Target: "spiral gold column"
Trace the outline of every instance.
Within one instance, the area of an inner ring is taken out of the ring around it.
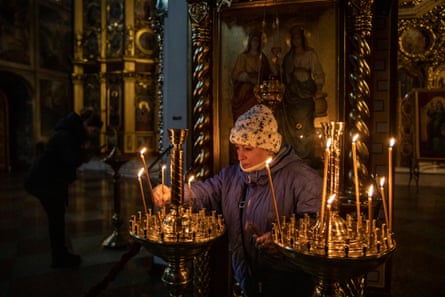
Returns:
[[[213,163],[212,155],[213,149],[211,136],[212,134],[212,116],[211,75],[210,71],[211,57],[211,47],[212,17],[210,5],[207,1],[193,0],[188,0],[189,14],[191,20],[192,32],[192,118],[192,166],[195,176],[199,179],[204,179],[211,176]],[[193,292],[195,296],[206,296],[208,293],[208,288],[203,285],[208,283],[209,277],[207,273],[198,273],[194,275],[195,288],[203,288],[203,290]],[[194,259],[194,267],[198,269],[202,272],[209,270],[208,264],[210,259],[208,253],[204,253]]]
[[[356,142],[357,153],[356,157],[358,176],[358,186],[360,193],[366,178],[369,176],[368,168],[369,158],[369,142],[370,132],[369,128],[371,120],[370,109],[370,89],[368,83],[371,77],[371,70],[369,66],[368,61],[371,51],[369,44],[369,39],[371,35],[372,25],[372,10],[373,0],[349,0],[348,7],[353,23],[351,25],[352,31],[349,38],[350,48],[348,59],[350,66],[349,81],[351,89],[349,93],[349,109],[346,120],[348,124],[350,141],[357,133],[359,136]],[[364,288],[364,276],[357,276],[348,280],[348,285],[342,288],[350,287],[355,291],[357,296],[362,296]],[[348,189],[344,192],[349,192],[350,197],[354,195],[354,180],[352,152],[348,154],[349,158],[348,175]]]
[[[372,23],[372,0],[351,0],[347,2],[351,17],[352,17],[350,26],[351,34],[349,40],[351,49],[348,58],[351,70],[349,76],[349,81],[351,89],[349,93],[349,108],[347,120],[349,131],[350,141],[356,133],[360,136],[357,141],[357,163],[359,179],[359,189],[363,179],[369,176],[367,165],[369,158],[369,150],[368,146],[370,134],[369,130],[370,122],[370,90],[368,82],[370,79],[371,71],[367,60],[371,54],[371,50],[368,41],[371,35]],[[350,189],[353,189],[354,182],[352,168],[352,154],[348,154],[349,158],[348,177]]]
[[[192,166],[195,171],[196,178],[206,178],[211,176],[212,172],[212,152],[213,150],[211,138],[212,130],[212,115],[211,76],[210,70],[211,58],[211,23],[210,5],[205,1],[195,1],[189,0],[189,12],[192,28],[192,50],[193,54],[192,61],[192,123],[193,127],[192,132],[192,143],[193,147],[192,154]]]

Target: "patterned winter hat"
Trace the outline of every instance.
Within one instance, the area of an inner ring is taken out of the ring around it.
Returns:
[[[237,119],[234,126],[231,130],[230,135],[230,142],[234,144],[247,145],[252,147],[261,148],[277,153],[280,149],[282,140],[282,136],[278,131],[278,125],[271,109],[264,105],[258,104],[251,108]]]

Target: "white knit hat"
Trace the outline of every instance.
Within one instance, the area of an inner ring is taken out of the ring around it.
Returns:
[[[237,119],[234,126],[231,130],[230,135],[230,142],[234,144],[247,145],[252,147],[261,148],[277,153],[280,149],[282,140],[282,136],[278,131],[278,125],[271,109],[264,105],[258,104],[251,108]]]

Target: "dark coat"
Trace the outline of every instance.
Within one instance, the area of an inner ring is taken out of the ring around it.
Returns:
[[[83,123],[79,115],[72,112],[58,122],[55,128],[55,132],[49,140],[43,153],[34,162],[25,181],[25,187],[28,192],[40,198],[50,195],[59,194],[67,197],[68,185],[76,179],[76,170],[86,159],[86,152],[83,148],[87,138]]]

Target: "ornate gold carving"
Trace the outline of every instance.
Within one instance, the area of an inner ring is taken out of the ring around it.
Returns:
[[[398,25],[399,47],[399,61],[402,63],[413,63],[420,62],[432,65],[439,65],[445,63],[445,47],[443,46],[445,41],[445,16],[443,12],[445,9],[445,2],[442,2],[424,14],[417,17],[403,18],[399,18]]]
[[[400,113],[401,124],[399,128],[399,132],[398,139],[399,144],[400,164],[404,166],[411,167],[412,165],[414,154],[414,145],[415,129],[414,125],[415,121],[414,104],[414,100],[413,93],[410,94],[401,99],[400,109]]]
[[[428,70],[428,79],[427,88],[431,89],[438,88],[445,88],[445,64],[442,64],[436,67],[432,65]]]
[[[82,32],[76,32],[75,35],[75,44],[74,53],[74,57],[76,61],[82,61],[83,57],[82,58],[83,53],[82,48],[83,50],[83,39]]]
[[[154,71],[157,78],[154,92],[155,94],[155,102],[154,120],[159,126],[155,130],[159,139],[158,146],[159,153],[165,149],[163,144],[164,135],[165,133],[163,112],[164,110],[164,98],[163,94],[164,74],[164,17],[167,13],[167,4],[165,3],[158,7],[157,8],[158,17],[150,18],[150,25],[156,35],[157,43],[157,57],[158,63],[155,71]]]
[[[413,7],[418,5],[422,3],[423,2],[425,1],[423,0],[410,0],[406,1],[400,1],[399,3],[399,7]]]
[[[208,14],[209,12],[209,4],[206,2],[198,2],[189,5],[189,11],[188,11],[191,18],[195,23],[201,23]]]
[[[136,34],[136,41],[135,39],[136,47],[144,54],[149,55],[153,55],[154,51],[153,49],[156,48],[156,36],[152,30],[151,28],[144,28],[139,30]]]
[[[126,33],[125,51],[125,55],[128,56],[133,56],[134,54],[134,30],[132,26],[127,26]]]
[[[413,21],[408,22],[401,21],[402,26],[400,26],[401,30],[399,34],[399,48],[402,54],[410,58],[417,59],[425,60],[431,53],[435,46],[436,38],[431,26]]]

